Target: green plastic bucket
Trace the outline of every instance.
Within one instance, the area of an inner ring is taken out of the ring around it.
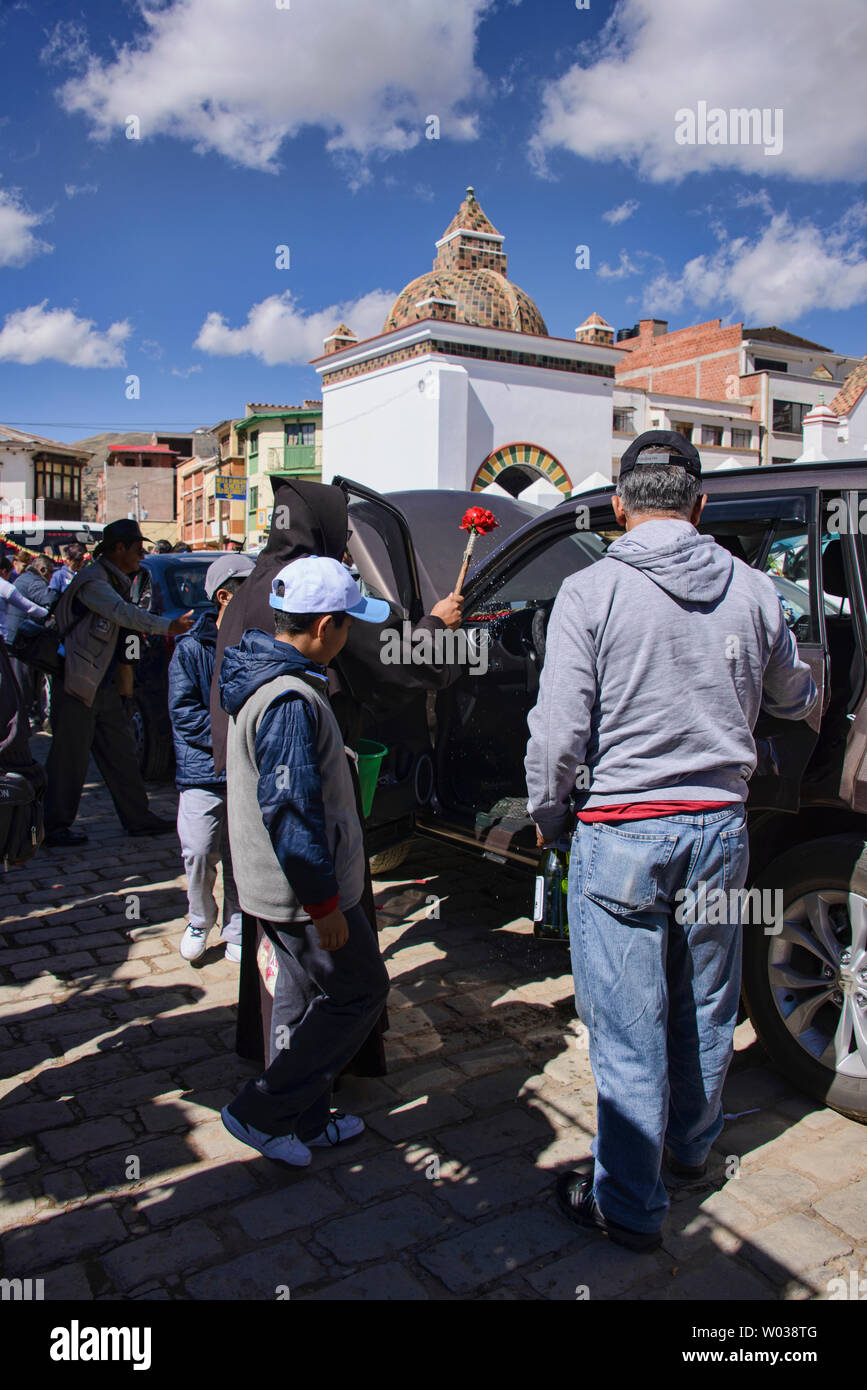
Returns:
[[[363,814],[365,819],[369,817],[372,807],[381,765],[388,751],[386,746],[372,740],[360,739],[358,745],[357,752],[358,764],[357,762]]]

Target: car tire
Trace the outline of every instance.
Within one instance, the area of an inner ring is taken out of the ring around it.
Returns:
[[[756,923],[744,927],[743,991],[750,1019],[771,1060],[795,1086],[842,1114],[867,1123],[867,1047],[849,1052],[841,1061],[824,1051],[856,1015],[867,1025],[867,1008],[857,1005],[858,986],[848,974],[844,981],[837,972],[858,962],[839,962],[839,957],[852,943],[852,910],[867,923],[867,844],[858,836],[838,836],[800,844],[768,864],[750,885],[760,889],[782,891],[784,924],[780,933],[767,933]]]
[[[407,840],[371,856],[369,862],[371,876],[381,876],[400,867],[408,857],[412,844],[412,840]]]
[[[165,739],[160,739],[144,702],[138,697],[133,698],[130,721],[135,742],[139,768],[144,781],[165,781],[169,776],[172,752]]]

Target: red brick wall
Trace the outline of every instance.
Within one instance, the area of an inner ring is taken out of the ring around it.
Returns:
[[[729,377],[738,376],[743,324],[722,327],[719,318],[679,330],[653,335],[651,320],[641,320],[639,337],[617,344],[627,348],[627,353],[616,368],[616,379],[622,383],[649,385],[651,389],[668,394],[724,400]]]

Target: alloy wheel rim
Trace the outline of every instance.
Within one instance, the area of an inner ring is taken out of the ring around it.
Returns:
[[[816,1061],[842,1076],[867,1080],[867,897],[840,890],[821,890],[801,896],[786,907],[782,929],[771,941],[768,959],[768,976],[775,1005],[791,1037]]]

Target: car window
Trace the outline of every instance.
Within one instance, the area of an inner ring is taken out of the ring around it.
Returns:
[[[606,553],[608,542],[600,533],[585,530],[578,532],[573,531],[555,541],[544,543],[541,548],[513,567],[509,567],[499,581],[480,595],[468,619],[477,621],[494,615],[541,605],[552,605],[562,584],[568,577],[592,564]]]

